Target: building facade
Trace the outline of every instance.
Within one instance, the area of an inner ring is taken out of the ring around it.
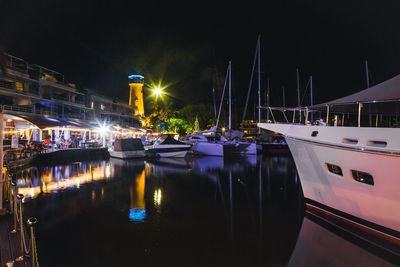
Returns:
[[[126,102],[101,95],[90,89],[77,89],[75,85],[70,83],[65,82],[64,75],[53,70],[34,64],[30,64],[24,60],[11,55],[6,54],[6,64],[5,73],[0,71],[0,107],[2,113],[19,116],[31,122],[41,128],[40,124],[59,125],[75,125],[79,124],[86,125],[97,121],[123,127],[139,127],[140,123],[138,118],[135,114],[135,107],[130,105]]]

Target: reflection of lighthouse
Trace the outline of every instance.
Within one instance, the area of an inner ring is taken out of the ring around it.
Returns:
[[[144,114],[143,90],[144,78],[144,76],[137,74],[133,74],[128,76],[129,80],[130,91],[129,100],[129,104],[134,110],[134,115],[137,116],[143,116]]]
[[[133,179],[131,185],[129,192],[130,190],[130,201],[129,220],[135,222],[142,222],[144,221],[146,217],[145,200],[145,170],[144,170],[139,174],[137,175],[136,179]]]

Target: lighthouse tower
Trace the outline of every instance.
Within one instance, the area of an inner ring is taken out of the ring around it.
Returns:
[[[129,100],[129,104],[134,110],[134,115],[137,116],[143,116],[144,114],[144,109],[143,92],[144,76],[137,74],[133,74],[128,76],[130,89]]]

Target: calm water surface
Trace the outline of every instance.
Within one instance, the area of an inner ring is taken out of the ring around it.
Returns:
[[[339,266],[392,266],[388,262],[374,254],[370,249],[357,245],[304,215],[301,187],[293,160],[289,157],[253,157],[230,160],[214,157],[184,159],[138,160],[126,161],[115,159],[109,161],[79,162],[65,165],[27,169],[18,174],[18,186],[26,198],[25,204],[27,216],[36,216],[40,222],[37,230],[39,255],[42,266]]]

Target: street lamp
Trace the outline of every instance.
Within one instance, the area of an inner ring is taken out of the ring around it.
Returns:
[[[163,89],[160,87],[157,87],[153,88],[153,95],[157,97],[161,97],[163,94]]]

